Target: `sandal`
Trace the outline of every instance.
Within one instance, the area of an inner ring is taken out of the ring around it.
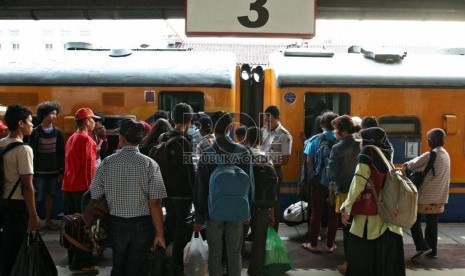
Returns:
[[[334,253],[334,252],[337,248],[336,244],[332,244],[334,245],[332,247],[328,247],[327,249],[327,253],[330,254]]]
[[[319,247],[314,247],[309,243],[303,243],[302,246],[303,249],[312,253],[317,254],[322,252],[317,248]]]
[[[337,266],[337,269],[340,274],[345,275],[345,274],[347,270],[347,262],[345,262],[342,264]]]

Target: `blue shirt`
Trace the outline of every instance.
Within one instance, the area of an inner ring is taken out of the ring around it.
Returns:
[[[316,134],[310,138],[305,143],[306,147],[305,145],[304,154],[307,156],[312,156],[314,163],[316,160],[317,152],[321,142],[320,134]],[[325,130],[322,134],[324,135],[327,140],[331,142],[335,141],[335,135],[333,131]]]

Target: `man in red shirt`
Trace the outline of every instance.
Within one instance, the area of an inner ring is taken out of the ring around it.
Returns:
[[[66,215],[77,213],[82,213],[81,206],[82,195],[88,190],[96,170],[96,155],[97,153],[96,144],[89,134],[93,131],[95,124],[94,119],[100,119],[100,117],[94,115],[93,111],[89,108],[81,108],[76,112],[75,117],[77,128],[76,132],[68,139],[65,148],[65,167],[62,184],[63,196],[63,213]],[[91,266],[92,262],[92,252],[86,252],[73,248],[68,251],[68,261],[71,269],[76,269],[88,272],[98,272],[95,267]]]

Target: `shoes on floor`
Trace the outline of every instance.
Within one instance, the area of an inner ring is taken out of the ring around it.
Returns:
[[[312,253],[317,254],[322,252],[317,248],[319,247],[314,247],[309,243],[303,243],[302,246],[303,249]]]
[[[334,252],[337,248],[336,244],[332,244],[334,245],[332,247],[328,247],[327,249],[327,253],[329,254],[333,254]]]
[[[433,252],[429,252],[431,253],[426,254],[427,257],[431,259],[437,259],[438,258],[437,254],[433,254]]]
[[[419,260],[425,256],[431,253],[432,251],[432,249],[428,249],[426,250],[422,250],[417,252],[411,259],[412,262],[415,262]]]

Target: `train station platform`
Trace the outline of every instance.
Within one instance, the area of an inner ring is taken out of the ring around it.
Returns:
[[[408,276],[432,275],[451,276],[465,276],[465,224],[461,223],[443,223],[439,225],[438,258],[434,259],[425,258],[415,263],[411,263],[410,259],[415,253],[415,249],[412,238],[409,231],[404,231],[404,246],[405,262]],[[332,254],[323,253],[319,254],[311,254],[300,247],[307,229],[306,225],[291,227],[281,224],[279,230],[279,234],[289,250],[294,269],[283,275],[313,275],[317,276],[332,275],[340,275],[335,266],[343,262],[342,229],[338,230],[336,238],[337,250]],[[58,275],[62,276],[69,275],[87,275],[69,270],[67,266],[67,253],[66,249],[62,248],[59,243],[59,230],[51,231],[44,228],[41,231],[43,238],[58,269]],[[94,257],[95,264],[99,269],[99,275],[105,276],[110,275],[112,262],[111,257],[111,249],[106,249],[102,257]],[[243,260],[244,269],[242,275],[247,275],[246,270],[250,256],[250,250],[251,244],[247,242]],[[319,244],[323,252],[325,245],[324,242]]]

